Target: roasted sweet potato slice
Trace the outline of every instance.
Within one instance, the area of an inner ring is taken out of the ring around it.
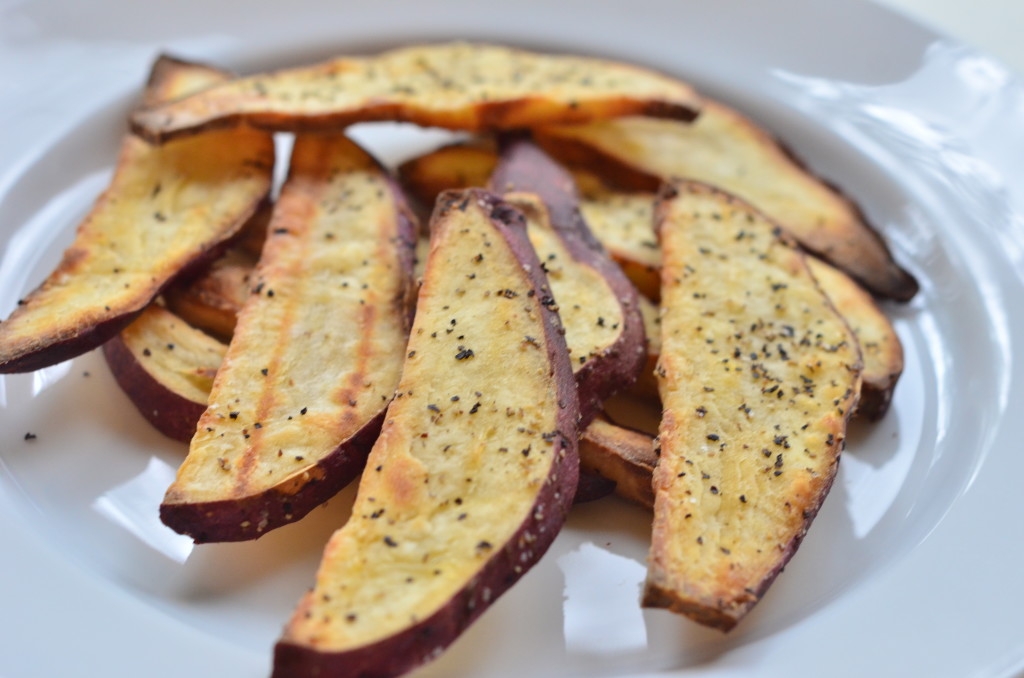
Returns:
[[[843,272],[813,257],[807,257],[807,263],[821,288],[852,329],[858,340],[862,354],[863,366],[861,395],[853,416],[873,421],[881,419],[888,411],[896,385],[902,373],[904,364],[902,344],[891,322],[868,293]]]
[[[646,434],[619,426],[602,418],[596,418],[581,435],[579,446],[582,471],[603,478],[614,483],[614,493],[648,508],[652,508],[654,504],[654,493],[652,483],[652,475],[657,462],[655,439]]]
[[[895,262],[880,236],[866,224],[857,206],[805,170],[770,135],[737,112],[717,102],[707,101],[698,121],[693,126],[640,118],[598,122],[587,125],[550,127],[534,131],[538,142],[556,157],[573,165],[600,167],[603,174],[638,188],[654,190],[660,181],[678,176],[713,184],[749,202],[786,227],[802,246],[852,275],[875,294],[899,300],[909,300],[919,289],[915,279]]]
[[[142,311],[174,277],[211,260],[257,209],[270,190],[274,155],[271,134],[243,127],[199,136],[156,148],[133,136],[125,137],[112,183],[89,212],[57,269],[38,288],[29,294],[0,326],[0,372],[30,371],[60,362],[95,348],[117,333]],[[159,60],[150,82],[150,97],[169,96],[199,89],[228,77],[207,67],[193,67],[169,60]]]
[[[526,215],[528,236],[547,274],[557,309],[560,313],[579,391],[581,426],[585,427],[601,409],[602,403],[613,394],[632,385],[646,360],[643,323],[638,306],[637,292],[592,234],[580,214],[573,177],[527,139],[518,138],[505,141],[500,162],[491,179],[491,185]]]
[[[195,328],[164,308],[154,304],[145,309],[127,328],[103,345],[103,352],[117,382],[140,412],[155,428],[168,437],[187,443],[195,433],[197,423],[205,409],[214,378],[227,349],[226,345]]]
[[[459,130],[517,129],[542,124],[581,122],[623,115],[647,115],[689,120],[699,112],[700,101],[688,85],[642,68],[592,58],[534,53],[498,45],[455,43],[410,46],[368,57],[343,57],[313,65],[242,78],[191,97],[136,113],[132,119],[133,129],[154,142],[245,122],[260,128],[295,132],[336,130],[352,123],[375,120],[394,120]]]
[[[399,675],[435,657],[543,555],[561,527],[575,491],[578,473],[576,392],[565,344],[542,271],[525,233],[523,217],[509,205],[480,190],[443,194],[433,218],[431,247],[400,385],[362,478],[350,521],[329,540],[314,589],[301,600],[276,649],[274,676],[278,678],[318,675],[342,677]]]
[[[340,136],[298,136],[293,152],[290,172],[274,211],[267,242],[253,279],[252,293],[245,306],[187,456],[160,509],[164,523],[200,542],[251,539],[301,517],[345,486],[360,470],[398,382],[406,337],[415,229],[397,187],[373,159],[347,138]]]
[[[644,606],[670,608],[706,625],[728,631],[753,607],[795,551],[831,486],[849,419],[860,390],[860,358],[855,337],[814,280],[803,257],[781,228],[741,201],[712,187],[692,182],[672,182],[657,208],[663,254],[662,281],[662,349],[658,373],[664,410],[659,433],[661,452],[654,475],[655,513]]]

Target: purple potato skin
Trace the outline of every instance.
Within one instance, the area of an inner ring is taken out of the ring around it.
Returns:
[[[577,391],[558,314],[543,301],[551,296],[546,280],[525,230],[525,218],[513,207],[480,188],[463,191],[447,191],[439,197],[432,221],[432,226],[454,210],[464,209],[473,201],[488,211],[496,236],[504,240],[524,267],[524,274],[534,289],[544,328],[544,343],[551,367],[550,377],[556,386],[560,408],[556,416],[559,452],[555,454],[547,482],[543,483],[524,523],[481,569],[462,590],[430,617],[392,636],[350,651],[322,652],[313,647],[280,640],[275,649],[273,678],[307,678],[311,676],[330,676],[334,678],[381,678],[403,674],[435,658],[482,614],[484,610],[541,558],[557,535],[570,509],[577,488],[579,464],[577,447],[579,414]]]
[[[623,329],[618,339],[600,355],[592,358],[575,373],[579,391],[582,431],[601,411],[605,400],[634,383],[646,363],[646,342],[636,289],[594,236],[580,214],[578,197],[573,177],[526,137],[510,136],[502,139],[500,161],[491,178],[492,191],[504,193],[518,191],[534,193],[547,205],[553,229],[573,258],[579,263],[591,268],[604,278],[618,300],[623,316]]]
[[[189,442],[194,434],[198,420],[206,408],[206,403],[193,400],[168,388],[145,369],[118,333],[102,347],[103,354],[116,381],[143,417],[163,435],[180,442]]]

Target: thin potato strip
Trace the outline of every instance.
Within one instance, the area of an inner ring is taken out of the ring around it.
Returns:
[[[211,128],[235,125],[243,121],[268,130],[297,131],[337,130],[352,123],[375,120],[409,121],[420,125],[472,131],[514,129],[546,124],[581,122],[624,115],[647,115],[689,120],[695,117],[701,104],[690,86],[642,68],[590,58],[540,54],[500,46],[457,42],[406,47],[370,57],[344,57],[313,65],[243,78],[178,101],[138,112],[132,118],[133,130],[156,143]]]

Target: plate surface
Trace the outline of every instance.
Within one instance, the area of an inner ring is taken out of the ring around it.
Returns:
[[[879,8],[853,0],[675,3],[638,0],[613,8],[575,0],[554,5],[526,0],[502,11],[461,0],[437,2],[249,2],[245,9],[190,0],[163,7],[107,0],[94,3],[33,2],[0,9],[0,267],[0,314],[4,315],[55,265],[77,222],[109,178],[125,118],[153,56],[161,50],[247,72],[414,41],[458,38],[492,40],[549,50],[597,54],[649,65],[690,80],[703,92],[742,108],[782,138],[810,167],[854,197],[923,285],[912,304],[886,306],[906,347],[908,365],[889,415],[876,426],[854,426],[835,487],[800,551],[753,614],[728,637],[636,604],[646,556],[648,515],[614,499],[580,507],[543,561],[438,660],[416,676],[872,675],[999,676],[1024,668],[1024,586],[1018,573],[1024,554],[1024,512],[1019,508],[1024,400],[1024,153],[1024,88],[1002,65]],[[267,675],[273,643],[298,597],[310,585],[323,542],[345,518],[351,490],[296,524],[253,543],[195,547],[159,524],[155,509],[185,450],[151,430],[117,388],[97,352],[33,374],[0,377],[0,629],[4,637],[0,674],[8,678],[64,675],[237,677]],[[353,133],[388,162],[397,161],[440,143],[445,135],[392,126],[359,126]]]

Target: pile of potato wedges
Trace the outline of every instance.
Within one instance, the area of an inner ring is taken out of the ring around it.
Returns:
[[[329,540],[312,589],[299,601],[275,649],[274,676],[398,676],[436,657],[545,554],[575,503],[616,493],[653,511],[648,577],[641,602],[728,632],[753,608],[795,551],[829,491],[852,416],[874,421],[885,415],[904,364],[899,338],[874,297],[907,302],[918,288],[851,200],[814,175],[753,121],[670,76],[621,63],[471,43],[426,44],[245,77],[167,56],[156,60],[109,187],[97,200],[56,270],[0,324],[0,372],[32,371],[101,347],[117,382],[153,427],[189,448],[159,510],[162,522],[199,543],[250,540],[299,520],[352,482],[359,482],[352,516]],[[344,133],[348,124],[396,120],[465,132],[465,139],[388,169]],[[659,430],[644,433],[606,404],[617,394],[659,412]],[[274,133],[294,134],[291,158],[275,157]],[[277,164],[288,167],[282,186],[272,186]]]

